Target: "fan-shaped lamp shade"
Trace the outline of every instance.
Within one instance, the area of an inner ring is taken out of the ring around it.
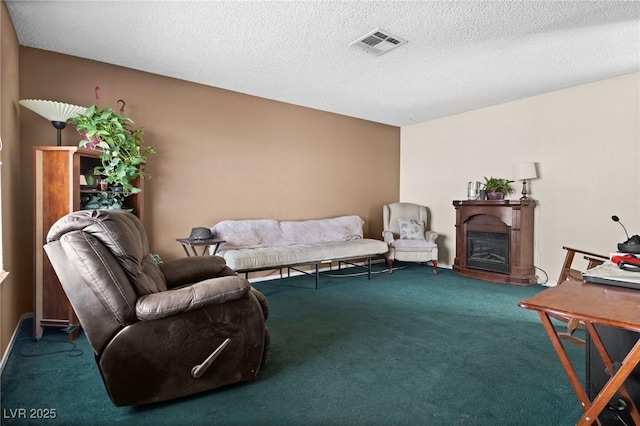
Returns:
[[[57,145],[61,146],[61,131],[66,125],[67,120],[77,116],[86,112],[87,108],[80,106],[55,101],[32,99],[19,100],[19,104],[28,109],[29,109],[52,122],[52,124],[57,130]]]

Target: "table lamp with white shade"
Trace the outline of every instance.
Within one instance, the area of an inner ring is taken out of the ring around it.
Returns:
[[[537,174],[535,162],[522,162],[514,165],[514,180],[522,180],[523,182],[522,196],[519,200],[528,200],[527,191],[527,180],[538,178]]]

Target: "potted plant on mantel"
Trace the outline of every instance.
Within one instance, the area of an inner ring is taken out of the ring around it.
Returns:
[[[491,178],[484,177],[485,181],[484,186],[487,192],[487,196],[489,200],[502,200],[506,196],[514,192],[514,189],[509,185],[515,181],[502,178],[498,178],[490,177]]]
[[[69,123],[73,124],[82,136],[79,146],[100,150],[101,165],[95,168],[94,173],[105,180],[112,189],[121,193],[123,198],[129,195],[138,193],[142,190],[134,185],[135,179],[149,176],[142,170],[149,154],[155,153],[155,148],[151,146],[143,146],[143,128],[134,129],[131,127],[134,123],[132,119],[117,113],[111,108],[100,108],[94,105],[86,109],[85,113],[68,120]],[[113,208],[113,199],[102,208]]]

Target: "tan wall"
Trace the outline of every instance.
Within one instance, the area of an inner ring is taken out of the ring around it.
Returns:
[[[18,106],[17,106],[19,82],[18,74],[18,42],[4,2],[0,2],[0,135],[4,146],[0,153],[1,167],[2,238],[4,269],[11,272],[0,285],[0,353],[4,353],[21,315],[31,311],[31,293],[30,289],[31,267],[30,241],[24,234],[27,223],[21,219],[23,215],[20,201],[22,192],[21,179],[21,155],[19,133]]]
[[[382,205],[399,199],[399,128],[305,108],[87,60],[20,46],[20,97],[54,100],[87,106],[94,103],[94,87],[100,85],[100,105],[119,109],[118,98],[126,101],[125,113],[145,128],[145,143],[155,146],[158,153],[150,158],[147,169],[153,177],[145,182],[145,221],[152,249],[166,259],[184,256],[182,248],[174,239],[188,236],[192,227],[213,225],[222,219],[271,218],[289,220],[320,218],[351,214],[360,215],[365,221],[365,234],[381,239]],[[32,146],[55,144],[55,130],[49,122],[32,112],[20,107],[23,175],[25,199],[24,222],[32,224]],[[63,145],[75,145],[80,138],[74,128],[69,125],[63,132]],[[25,238],[31,238],[31,228],[25,232]],[[25,294],[31,291],[28,285],[23,288]]]
[[[440,262],[445,265],[452,265],[455,254],[455,213],[451,201],[466,198],[467,181],[483,181],[484,176],[511,178],[514,163],[530,161],[537,162],[539,178],[530,182],[530,196],[538,201],[535,223],[535,264],[549,274],[552,281],[557,280],[564,256],[563,245],[606,254],[616,251],[616,244],[626,239],[623,229],[611,220],[612,215],[618,215],[632,235],[640,232],[640,72],[566,89],[403,128],[401,132],[401,200],[423,203],[431,208],[433,230],[440,233]],[[509,198],[519,198],[522,185],[519,181],[514,186],[518,191]],[[542,281],[545,277],[543,271],[537,271]]]

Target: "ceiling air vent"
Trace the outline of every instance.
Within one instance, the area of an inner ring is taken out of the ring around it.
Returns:
[[[407,43],[407,41],[384,30],[378,28],[361,37],[357,40],[351,43],[351,45],[359,48],[369,53],[379,56]]]

